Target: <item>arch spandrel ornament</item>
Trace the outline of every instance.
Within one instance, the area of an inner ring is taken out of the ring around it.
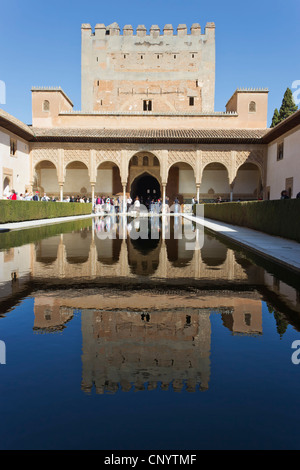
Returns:
[[[196,170],[196,166],[197,152],[195,151],[190,151],[172,150],[168,152],[168,172],[171,167],[172,166],[177,163],[185,163],[189,164],[193,169],[195,173]]]
[[[256,150],[244,151],[240,151],[236,153],[235,166],[235,173],[236,175],[238,171],[241,166],[246,163],[252,163],[256,165],[259,169],[261,173],[262,179],[264,175],[264,151],[258,149]]]
[[[71,149],[73,150],[66,149],[68,150],[64,150],[64,168],[66,168],[68,164],[69,164],[75,161],[78,161],[84,163],[89,169],[90,163],[90,151],[86,149],[83,150],[79,149]]]
[[[108,162],[112,162],[116,164],[119,168],[120,172],[121,170],[121,151],[115,150],[100,150],[96,151],[96,155],[95,164],[97,169],[102,163]]]
[[[223,165],[226,169],[228,173],[229,181],[230,184],[233,181],[234,177],[234,170],[231,151],[224,151],[215,150],[211,151],[204,151],[202,152],[201,167],[201,180],[206,166],[212,163],[219,163]]]
[[[34,148],[31,152],[32,160],[32,164],[33,168],[35,168],[37,164],[43,161],[49,161],[55,165],[56,169],[58,169],[59,165],[59,154],[58,149],[54,148],[46,148],[43,147],[39,148]]]

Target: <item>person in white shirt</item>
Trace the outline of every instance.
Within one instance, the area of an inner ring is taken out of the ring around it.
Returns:
[[[140,201],[138,197],[139,196],[137,196],[134,203],[134,209],[138,214],[140,211]]]

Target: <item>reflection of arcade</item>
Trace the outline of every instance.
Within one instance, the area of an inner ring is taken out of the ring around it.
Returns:
[[[204,244],[201,250],[186,250],[186,238],[176,239],[162,238],[163,229],[159,218],[155,217],[145,221],[148,225],[149,239],[145,240],[128,236],[123,240],[118,237],[119,226],[114,217],[96,218],[94,230],[86,230],[62,235],[42,240],[36,244],[36,256],[33,262],[33,277],[39,279],[44,277],[46,272],[48,278],[81,279],[94,278],[108,279],[112,282],[119,283],[119,277],[125,277],[132,280],[137,275],[147,276],[152,278],[177,279],[206,279],[245,282],[249,281],[247,273],[240,264],[236,262],[234,252],[214,238],[205,235]],[[134,231],[138,234],[137,221],[132,221],[125,226],[131,235]],[[172,224],[181,224],[182,218],[178,216],[175,223],[171,217]],[[260,281],[256,274],[255,283]]]

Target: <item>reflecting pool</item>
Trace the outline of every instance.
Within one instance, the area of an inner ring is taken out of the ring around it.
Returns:
[[[228,243],[179,216],[171,217],[167,226],[160,217],[148,218],[142,227],[135,220],[106,217],[0,234],[0,394],[0,449],[177,449],[299,449],[298,414],[300,390],[300,285],[298,276]],[[140,238],[142,232],[149,237]]]

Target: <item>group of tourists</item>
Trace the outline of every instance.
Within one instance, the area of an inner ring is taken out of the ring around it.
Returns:
[[[280,199],[290,199],[290,197],[287,190],[283,190],[281,193],[281,195]],[[300,191],[296,196],[297,199],[300,199]]]
[[[18,194],[15,190],[11,190],[9,193],[4,199],[14,200],[35,201],[49,202],[47,201],[55,202],[60,200],[58,199],[53,196],[48,196],[46,192],[41,197],[39,191],[31,192],[25,191],[25,193],[22,193]],[[84,196],[77,195],[77,196],[68,196],[62,200],[64,201],[62,202],[74,202],[87,203],[92,202],[88,197]]]
[[[109,214],[114,213],[119,213],[121,210],[121,199],[118,197],[114,197],[96,196],[94,200],[93,208],[95,213],[104,213],[104,212]]]

